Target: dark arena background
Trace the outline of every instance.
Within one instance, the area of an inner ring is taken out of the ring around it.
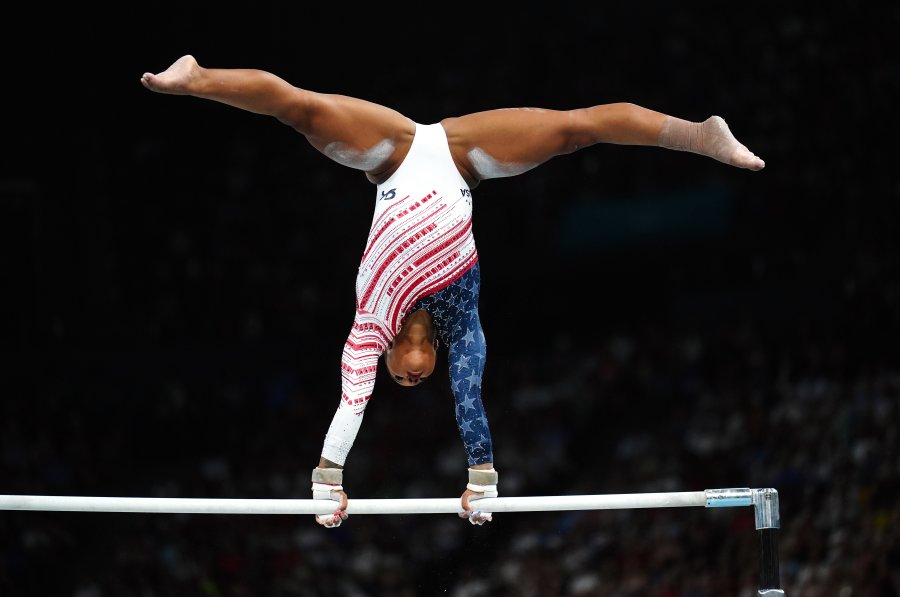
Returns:
[[[767,162],[763,172],[743,171],[697,155],[654,148],[597,145],[514,178],[486,181],[474,190],[474,231],[482,266],[481,316],[489,348],[484,390],[502,496],[692,491],[731,487],[772,487],[780,491],[780,579],[788,597],[884,597],[900,595],[900,160],[897,109],[900,98],[900,7],[849,3],[689,8],[670,3],[629,7],[570,2],[486,8],[473,3],[390,9],[261,2],[239,7],[212,4],[70,7],[17,6],[4,21],[0,217],[3,244],[3,383],[0,387],[0,494],[241,498],[310,498],[309,478],[340,395],[340,356],[353,316],[355,275],[372,216],[375,189],[362,174],[331,162],[281,123],[209,101],[150,93],[138,80],[190,52],[205,66],[261,68],[308,89],[352,95],[387,104],[422,124],[483,109],[524,106],[566,109],[625,100],[696,122],[718,113],[740,140]],[[478,528],[452,515],[351,516],[339,529],[325,530],[309,516],[0,512],[0,594],[4,597],[483,597],[749,597],[756,594],[759,548],[751,509],[638,509],[634,510],[497,514],[491,524]],[[426,385],[406,391],[380,376],[344,474],[350,498],[458,497],[466,484],[466,464],[441,353],[437,373]]]

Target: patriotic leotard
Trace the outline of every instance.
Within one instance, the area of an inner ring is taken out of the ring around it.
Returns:
[[[443,127],[439,124],[418,125],[410,150],[395,174],[377,186],[375,213],[356,281],[356,315],[342,354],[342,397],[325,439],[322,456],[342,466],[355,439],[375,383],[379,359],[410,313],[423,308],[431,314],[438,336],[448,349],[452,393],[456,402],[456,419],[470,465],[493,462],[491,437],[481,398],[481,380],[485,362],[486,346],[478,314],[480,279],[477,253],[472,232],[471,191],[454,164]]]

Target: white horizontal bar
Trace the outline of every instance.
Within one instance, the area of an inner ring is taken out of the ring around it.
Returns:
[[[327,514],[334,511],[335,502],[307,499],[243,499],[55,496],[25,495],[0,495],[0,510],[161,513],[236,514]],[[478,509],[489,512],[511,512],[685,507],[707,507],[707,495],[705,491],[685,492],[590,495],[512,497],[486,498],[477,502]],[[347,514],[416,514],[457,513],[461,511],[460,498],[384,499],[353,499],[348,500]]]

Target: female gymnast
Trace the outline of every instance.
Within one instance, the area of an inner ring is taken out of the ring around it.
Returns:
[[[498,495],[498,474],[494,467],[491,435],[480,391],[487,349],[478,314],[480,280],[478,256],[472,230],[472,191],[482,180],[520,175],[554,158],[601,143],[652,146],[696,153],[735,167],[759,172],[766,164],[735,138],[722,118],[715,115],[696,123],[629,103],[611,103],[569,110],[530,108],[497,109],[446,118],[430,125],[417,122],[390,108],[350,96],[321,93],[298,87],[265,70],[202,67],[192,55],[184,55],[159,74],[145,73],[140,80],[149,91],[203,98],[274,118],[300,132],[320,153],[345,166],[362,171],[375,187],[375,212],[356,280],[356,312],[341,358],[341,398],[325,438],[320,460],[311,475],[313,498],[337,501],[335,513],[315,519],[327,528],[337,527],[346,519],[347,495],[343,488],[343,469],[372,393],[381,356],[390,376],[401,386],[415,386],[433,374],[439,342],[447,346],[451,387],[456,403],[456,421],[468,458],[468,483],[462,496],[460,516],[479,526],[492,519],[491,513],[476,510],[472,501]]]

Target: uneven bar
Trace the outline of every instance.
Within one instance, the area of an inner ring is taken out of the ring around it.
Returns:
[[[245,499],[57,496],[25,495],[0,495],[0,510],[59,511],[138,513],[252,514],[329,514],[335,510],[335,502],[307,499]],[[707,491],[690,492],[646,493],[594,495],[542,496],[484,498],[476,503],[482,511],[497,512],[511,512],[652,508],[681,507],[708,507]],[[353,498],[348,501],[347,514],[422,514],[457,513],[461,511],[459,498],[385,499],[363,499]]]

